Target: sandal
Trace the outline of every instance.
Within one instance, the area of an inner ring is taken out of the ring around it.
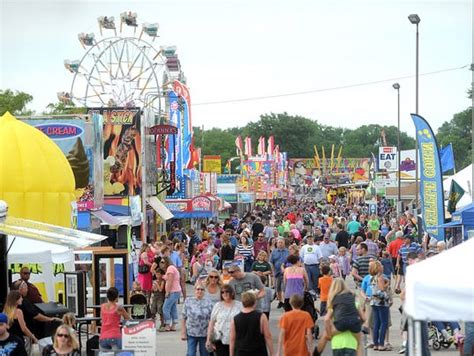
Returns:
[[[176,326],[178,325],[174,324],[169,328],[169,331],[176,331],[177,330]]]
[[[161,327],[160,327],[158,331],[161,332],[167,332],[174,331],[170,328],[172,327],[167,326],[163,326]]]

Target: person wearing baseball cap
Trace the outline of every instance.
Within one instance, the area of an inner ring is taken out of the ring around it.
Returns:
[[[17,336],[10,334],[8,331],[9,324],[8,323],[8,318],[6,314],[0,312],[0,355],[11,356],[27,356],[27,353],[25,349],[23,340]]]

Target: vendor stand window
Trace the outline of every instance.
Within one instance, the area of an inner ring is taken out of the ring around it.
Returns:
[[[128,258],[129,252],[125,249],[114,249],[110,247],[98,247],[90,249],[75,251],[76,257],[75,263],[76,267],[76,271],[84,271],[86,274],[87,306],[99,305],[106,302],[106,293],[108,288],[115,287],[119,290],[119,303],[124,304],[128,304],[129,281]]]

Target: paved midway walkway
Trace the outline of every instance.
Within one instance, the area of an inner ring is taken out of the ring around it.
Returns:
[[[157,355],[180,356],[186,354],[186,341],[181,341],[179,328],[177,332],[173,332],[157,333]],[[400,314],[398,310],[400,303],[398,296],[394,296],[394,303],[391,308],[392,322],[392,326],[390,329],[390,342],[394,348],[393,351],[378,352],[371,349],[367,350],[367,355],[398,355],[398,351],[402,342],[399,330],[400,320]],[[276,309],[277,302],[273,302],[270,317],[270,325],[273,338],[274,349],[276,353],[276,350],[279,332],[278,321],[284,309]],[[431,350],[432,356],[449,356],[460,355],[453,345],[448,350],[444,349],[437,351]],[[332,354],[328,343],[328,345],[323,355],[326,356],[331,356]],[[188,285],[187,286],[188,295],[193,295],[192,286]],[[178,304],[179,317],[181,318],[181,312],[182,304]]]

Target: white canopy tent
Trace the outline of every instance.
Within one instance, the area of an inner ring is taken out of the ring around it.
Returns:
[[[407,267],[405,311],[415,320],[436,320],[449,321],[453,320],[474,321],[474,284],[470,272],[474,270],[474,238],[463,243],[440,254],[418,263]]]

